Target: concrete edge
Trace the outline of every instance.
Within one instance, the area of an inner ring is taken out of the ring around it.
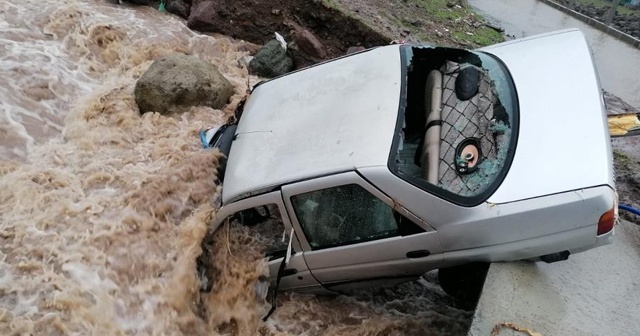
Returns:
[[[614,28],[592,18],[571,9],[551,0],[538,0],[558,10],[579,20],[584,22],[592,27],[601,31],[634,47],[640,49],[640,40],[632,36]]]
[[[565,261],[551,264],[526,262],[522,261],[492,263],[485,281],[480,299],[474,312],[467,336],[488,336],[495,327],[504,323],[511,323],[522,328],[529,328],[538,335],[553,336],[572,336],[576,335],[593,336],[607,335],[626,336],[636,336],[640,326],[640,321],[637,317],[640,312],[640,308],[637,304],[640,293],[637,289],[640,285],[637,281],[640,271],[636,266],[640,261],[640,224],[622,220],[616,225],[615,240],[610,244],[577,254]],[[498,334],[502,336],[519,336],[524,334],[507,328]]]

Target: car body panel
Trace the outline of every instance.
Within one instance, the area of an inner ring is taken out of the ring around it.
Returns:
[[[533,199],[498,205],[490,204],[484,204],[472,209],[468,220],[459,222],[453,221],[439,229],[445,251],[452,251],[511,243],[560,233],[584,227],[588,227],[592,235],[583,241],[583,245],[593,245],[596,241],[597,224],[600,216],[614,206],[614,193],[608,186],[598,188],[592,188],[545,196]],[[561,244],[551,251],[558,252],[570,248]],[[528,258],[536,256],[531,254]]]
[[[303,253],[298,250],[291,258],[285,269],[286,270],[295,272],[285,274],[280,280],[280,288],[301,292],[310,293],[324,293],[326,291],[310,272],[303,257]],[[280,265],[282,262],[282,258],[278,258],[280,259],[269,261],[269,270],[271,286],[276,285],[278,272]]]
[[[377,167],[370,167],[357,170],[366,180],[406,207],[410,211],[437,230],[440,236],[443,252],[470,249],[502,244],[506,244],[573,230],[587,226],[592,233],[589,239],[582,242],[586,246],[593,246],[596,242],[597,223],[601,215],[614,206],[616,202],[615,190],[608,186],[601,186],[570,191],[514,202],[497,204],[486,202],[475,207],[463,207],[445,201],[434,196],[426,197],[424,191],[402,180],[387,170]],[[556,247],[562,248],[562,243]]]
[[[401,63],[398,45],[393,47],[378,48],[296,72],[262,84],[254,89],[244,108],[228,160],[223,195],[224,204],[245,194],[278,186],[290,182],[352,169],[359,166],[386,165],[389,150],[394,134],[401,84]]]
[[[496,56],[504,62],[511,74],[517,91],[520,109],[520,127],[516,151],[509,172],[500,186],[488,200],[492,203],[504,203],[588,187],[602,185],[614,186],[612,170],[612,153],[601,89],[589,48],[584,36],[579,30],[570,29],[508,42],[480,49]]]
[[[593,238],[593,228],[589,227],[582,227],[571,230],[524,240],[502,244],[448,252],[444,252],[444,259],[442,267],[449,267],[464,264],[471,262],[501,262],[534,259],[539,256],[550,254],[552,250],[558,252],[567,250],[574,254],[580,252],[586,246],[593,248],[605,244],[604,242],[599,244],[595,242]],[[585,241],[594,241],[593,244],[585,245]],[[607,238],[612,237],[614,232],[606,234]]]
[[[354,172],[349,172],[284,186],[281,191],[293,226],[304,249],[304,258],[314,277],[325,285],[332,282],[361,282],[360,286],[369,281],[378,281],[382,278],[389,277],[391,281],[398,276],[416,277],[423,273],[425,269],[437,268],[442,262],[442,251],[438,233],[401,207],[395,202],[373,187]],[[424,232],[402,237],[398,236],[371,241],[316,250],[312,250],[296,217],[291,200],[292,196],[310,191],[338,186],[357,183],[377,198],[423,228]],[[408,258],[406,253],[418,250],[429,250],[430,254],[424,257],[416,258]]]

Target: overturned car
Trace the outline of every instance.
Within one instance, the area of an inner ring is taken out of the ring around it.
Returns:
[[[391,285],[414,279],[430,270],[440,269],[443,288],[451,294],[458,290],[454,284],[475,273],[475,264],[499,261],[528,260],[552,262],[568,259],[569,255],[611,243],[617,214],[617,200],[612,170],[612,155],[601,89],[588,45],[579,30],[565,30],[499,44],[473,51],[428,46],[394,45],[375,48],[316,65],[257,85],[230,124],[201,133],[204,147],[218,148],[228,157],[219,174],[223,184],[220,208],[214,221],[213,229],[230,220],[249,225],[274,239],[267,252],[272,283],[282,290],[339,292],[365,286]]]

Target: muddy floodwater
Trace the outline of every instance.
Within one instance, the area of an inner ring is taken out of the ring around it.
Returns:
[[[214,262],[223,269],[211,294],[200,294],[195,270],[201,242],[215,209],[210,206],[219,188],[215,182],[216,153],[200,148],[198,130],[222,123],[242,97],[248,82],[255,85],[260,79],[249,75],[239,61],[249,54],[247,44],[221,35],[207,36],[191,32],[180,19],[148,7],[117,6],[98,0],[1,0],[0,5],[0,221],[0,335],[464,335],[469,326],[472,310],[458,305],[441,291],[432,272],[422,279],[393,289],[364,290],[352,296],[329,297],[294,294],[280,294],[276,313],[266,322],[260,321],[268,305],[254,294],[253,283],[265,271],[265,263],[242,228],[229,228],[225,235],[218,235],[222,248]],[[221,110],[194,107],[178,116],[139,115],[133,96],[135,82],[154,60],[172,53],[193,54],[217,66],[236,88],[230,104]]]
[[[640,50],[614,38],[607,34],[596,29],[537,0],[470,0],[469,4],[489,20],[505,29],[505,33],[519,38],[561,29],[574,28],[580,29],[585,35],[593,53],[600,77],[602,88],[616,95],[636,108],[640,108],[640,76]]]

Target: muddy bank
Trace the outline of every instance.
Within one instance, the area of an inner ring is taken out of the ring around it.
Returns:
[[[629,137],[612,138],[612,146],[614,150],[614,172],[616,185],[619,197],[619,202],[636,208],[640,208],[640,136],[629,136]],[[627,114],[640,114],[640,110],[634,108],[615,95],[605,92],[604,97],[608,115]],[[622,210],[620,214],[622,218],[636,223],[640,223],[640,218]]]
[[[335,0],[337,7],[376,30],[395,38],[412,43],[422,43],[465,48],[474,48],[494,44],[505,40],[501,28],[490,25],[484,18],[465,6],[466,1],[454,0],[400,0]]]
[[[615,180],[620,204],[625,204],[640,209],[640,161],[633,148],[638,146],[638,137],[631,137],[613,140],[614,154]],[[635,223],[640,223],[640,218],[626,211],[620,211],[620,217]]]
[[[278,32],[284,36],[287,41],[293,41],[292,50],[297,68],[324,60],[303,48],[302,36],[306,30],[315,36],[321,44],[320,48],[324,50],[324,59],[330,59],[343,55],[350,46],[359,46],[370,47],[390,43],[390,38],[366,26],[358,20],[348,16],[344,12],[328,6],[323,1],[315,1],[297,0],[293,1],[279,0],[271,1],[230,0],[226,1],[202,1],[193,3],[187,23],[190,28],[200,31],[221,33],[258,44],[263,44],[273,38],[274,32]]]
[[[210,1],[194,0],[189,5],[188,10],[177,10],[185,7],[169,7],[170,11],[187,19],[187,26],[195,31],[219,33],[258,44],[263,44],[273,38],[275,32],[280,33],[290,44],[290,48],[295,60],[295,67],[298,68],[343,55],[350,46],[370,47],[387,44],[391,41],[390,37],[371,28],[354,18],[322,1],[312,1],[300,0],[288,1],[284,0],[264,1],[238,0]],[[319,41],[322,52],[318,53],[305,49],[306,36],[310,33]]]
[[[168,0],[167,11],[187,19],[187,26],[196,31],[218,33],[262,45],[274,37],[274,32],[281,33],[289,43],[297,68],[344,55],[349,47],[360,46],[367,48],[387,44],[395,40],[416,43],[425,43],[472,48],[496,43],[505,40],[497,28],[489,26],[482,18],[469,9],[462,6],[460,1],[435,0],[427,2],[419,0],[394,1],[332,0],[276,0],[272,1],[230,0],[217,1],[205,0]],[[136,0],[129,3],[147,4],[157,8],[157,0]],[[313,49],[304,47],[313,43]]]

